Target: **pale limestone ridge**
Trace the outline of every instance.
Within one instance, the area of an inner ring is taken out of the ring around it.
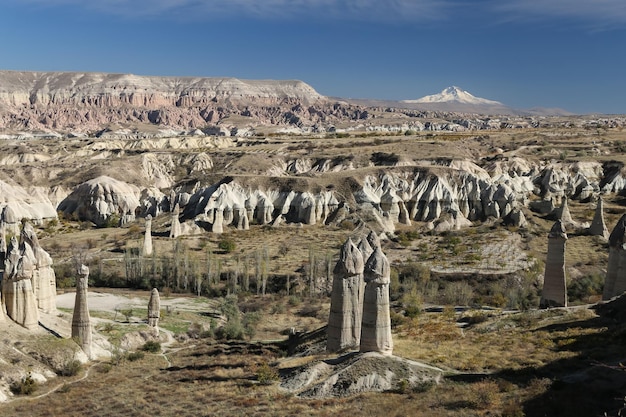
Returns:
[[[365,286],[363,305],[363,312],[360,347],[360,352],[378,352],[387,355],[391,355],[393,350],[393,342],[391,334],[390,306],[389,297],[390,271],[390,265],[379,244],[365,264],[364,274]]]
[[[90,317],[87,300],[88,300],[88,287],[89,267],[82,265],[77,269],[76,291],[76,295],[71,328],[71,337],[76,340],[79,345],[88,357],[92,359],[92,337]]]
[[[624,248],[626,233],[626,213],[619,220],[612,231],[609,237],[609,252],[607,270],[604,285],[602,300],[608,300],[621,293],[626,290],[626,249]]]
[[[333,271],[333,286],[331,294],[331,304],[328,325],[327,352],[337,352],[351,348],[355,348],[359,346],[361,335],[361,320],[362,302],[364,291],[364,283],[363,278],[364,262],[362,254],[352,240],[348,239],[341,247],[339,259]]]
[[[566,242],[568,238],[563,224],[559,219],[553,226],[548,236],[548,247],[544,278],[544,282],[540,304],[541,308],[554,307],[567,307],[567,290],[565,270],[565,254]]]
[[[599,197],[597,203],[593,219],[588,231],[588,233],[593,236],[600,236],[604,238],[604,239],[608,239],[610,234],[609,233],[605,223],[603,205],[603,201],[601,197]]]

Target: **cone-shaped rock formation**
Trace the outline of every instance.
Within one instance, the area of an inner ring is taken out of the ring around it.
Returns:
[[[609,236],[609,252],[607,270],[604,286],[603,295],[603,300],[607,300],[622,293],[626,288],[626,250],[624,247],[626,231],[626,213],[620,219]]]
[[[548,236],[548,247],[544,278],[544,282],[540,304],[541,308],[554,307],[567,307],[567,294],[565,270],[565,252],[567,237],[565,229],[562,222],[559,219],[553,226]]]
[[[7,314],[12,320],[28,329],[33,329],[37,327],[39,318],[38,314],[37,303],[32,283],[35,271],[36,263],[35,256],[29,244],[24,242],[20,245],[15,235],[11,240],[10,244],[7,250],[4,273],[2,281],[2,300],[5,306]]]
[[[360,347],[360,352],[378,352],[383,354],[392,355],[393,343],[391,333],[390,306],[389,300],[390,266],[389,262],[381,249],[380,245],[376,245],[373,253],[366,262],[364,272],[365,288],[363,306],[363,312]]]
[[[181,235],[181,227],[179,219],[180,211],[178,204],[177,203],[172,212],[172,218],[170,234],[170,238],[175,239]]]
[[[593,236],[601,236],[607,240],[609,236],[609,233],[605,223],[603,212],[603,202],[602,198],[599,198],[597,204],[593,220],[588,230],[589,234]]]
[[[331,297],[331,304],[328,327],[327,351],[336,352],[347,348],[358,347],[361,335],[361,311],[364,286],[363,279],[364,261],[361,252],[349,238],[341,247],[340,258],[333,271],[334,276]]]

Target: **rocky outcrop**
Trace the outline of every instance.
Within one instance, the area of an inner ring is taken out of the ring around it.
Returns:
[[[19,243],[17,237],[13,236],[9,245],[4,266],[4,272],[2,280],[2,298],[8,317],[17,323],[28,329],[33,329],[37,327],[39,318],[34,289],[32,284],[34,276],[37,261],[32,249],[28,243],[24,242]]]
[[[608,239],[609,245],[609,252],[607,270],[605,278],[602,300],[608,300],[620,294],[626,290],[626,248],[624,247],[626,234],[626,214],[621,217],[612,231]]]
[[[172,212],[172,217],[170,231],[170,239],[174,239],[178,238],[181,234],[181,225],[179,219],[180,214],[180,210],[178,204],[176,204]]]
[[[58,208],[65,216],[85,221],[90,221],[100,227],[114,223],[118,223],[124,218],[128,221],[134,220],[136,210],[140,205],[139,199],[140,191],[137,186],[123,182],[107,176],[101,176],[82,183],[59,204]]]
[[[359,346],[361,335],[362,303],[365,285],[363,279],[364,262],[362,254],[352,240],[348,239],[341,247],[339,259],[333,271],[333,285],[331,295],[331,302],[328,326],[327,351],[332,352],[338,352],[342,350]]]
[[[557,307],[567,307],[567,289],[565,271],[565,254],[566,242],[568,238],[562,222],[559,220],[553,226],[548,236],[548,247],[544,278],[544,282],[540,304],[540,308]]]
[[[88,357],[92,359],[92,338],[90,318],[87,299],[88,299],[88,287],[89,267],[82,265],[77,269],[76,290],[76,296],[72,320],[71,331],[71,336],[79,345]]]
[[[154,329],[158,335],[158,325],[160,317],[160,296],[158,290],[153,287],[150,297],[148,305],[148,325]]]
[[[372,254],[367,261],[364,268],[364,275],[365,287],[363,303],[363,310],[360,347],[360,352],[376,352],[391,356],[393,349],[393,342],[391,334],[390,306],[389,297],[390,271],[390,265],[380,246],[376,246]]]
[[[25,222],[21,234],[21,240],[25,245],[29,245],[32,249],[35,261],[35,266],[32,280],[34,293],[38,308],[44,312],[48,313],[52,313],[56,311],[56,278],[54,270],[52,266],[53,262],[51,257],[40,245],[34,229],[30,223]]]
[[[25,188],[15,184],[10,184],[0,180],[0,222],[4,222],[7,232],[14,234],[19,234],[19,222],[23,219],[27,219],[38,224],[46,220],[57,218],[57,213],[55,207],[41,188],[35,187]]]
[[[599,197],[597,203],[594,215],[594,217],[590,226],[588,229],[588,233],[593,236],[600,236],[604,238],[604,239],[608,239],[610,234],[609,234],[604,218],[603,201],[601,197]]]
[[[145,219],[145,226],[144,241],[142,251],[143,256],[151,256],[153,252],[152,237],[151,224],[152,226],[152,217],[149,213]]]

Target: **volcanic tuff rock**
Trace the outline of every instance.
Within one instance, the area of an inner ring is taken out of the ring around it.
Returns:
[[[364,293],[360,347],[360,352],[378,352],[387,355],[391,355],[393,350],[393,340],[391,334],[390,305],[389,296],[390,272],[390,263],[378,244],[364,266],[364,273],[365,289]]]
[[[2,300],[8,316],[17,323],[28,329],[33,329],[37,327],[39,316],[37,307],[37,303],[32,282],[37,261],[31,247],[28,243],[24,242],[19,243],[16,236],[13,236],[9,245],[5,261],[2,283]]]
[[[361,335],[361,326],[363,302],[363,297],[365,286],[363,279],[364,261],[362,254],[352,240],[348,239],[341,247],[339,259],[333,271],[333,286],[331,294],[331,304],[328,325],[327,352],[337,352],[347,348],[355,348],[359,346]]]
[[[156,329],[158,335],[158,326],[160,315],[160,296],[157,288],[153,288],[150,297],[148,305],[148,325]]]
[[[607,270],[605,279],[602,299],[607,300],[626,291],[626,250],[624,247],[626,235],[626,213],[619,220],[609,236],[609,252]]]
[[[568,238],[563,224],[559,219],[553,226],[548,236],[548,247],[544,278],[544,282],[540,304],[541,307],[567,307],[567,286],[565,272],[565,250],[566,242]]]
[[[145,219],[145,229],[144,242],[143,246],[142,251],[143,256],[151,256],[153,251],[151,226],[152,222],[152,217],[149,213]]]
[[[93,222],[98,226],[103,226],[112,218],[116,216],[119,221],[123,216],[130,215],[129,220],[134,220],[135,210],[141,205],[138,199],[139,193],[139,188],[131,184],[126,183],[107,176],[101,176],[85,182],[79,186],[65,199],[58,205],[58,210],[63,212],[66,216]]]
[[[90,318],[87,300],[88,300],[88,287],[89,267],[82,265],[77,269],[76,290],[76,295],[71,327],[72,329],[71,335],[77,342],[90,359],[92,356],[92,339]]]

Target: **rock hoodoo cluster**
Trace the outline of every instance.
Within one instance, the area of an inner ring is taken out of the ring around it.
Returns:
[[[541,308],[554,307],[567,307],[567,291],[565,271],[565,252],[566,242],[568,238],[562,222],[559,219],[553,226],[548,236],[548,246],[543,289],[540,304]]]
[[[368,236],[363,238],[357,247],[349,238],[342,247],[339,260],[335,266],[328,328],[327,351],[334,352],[357,347],[362,352],[376,352],[391,356],[393,348],[389,304],[390,264],[382,251],[378,237],[371,231]],[[368,255],[366,259],[360,248]]]
[[[25,222],[19,236],[19,242],[15,234],[11,239],[8,247],[0,248],[0,256],[4,261],[4,272],[2,278],[2,304],[8,315],[15,322],[29,329],[37,328],[39,319],[39,310],[48,313],[56,312],[56,279],[50,256],[40,245],[31,223]],[[2,232],[2,239],[4,243],[4,232]]]

